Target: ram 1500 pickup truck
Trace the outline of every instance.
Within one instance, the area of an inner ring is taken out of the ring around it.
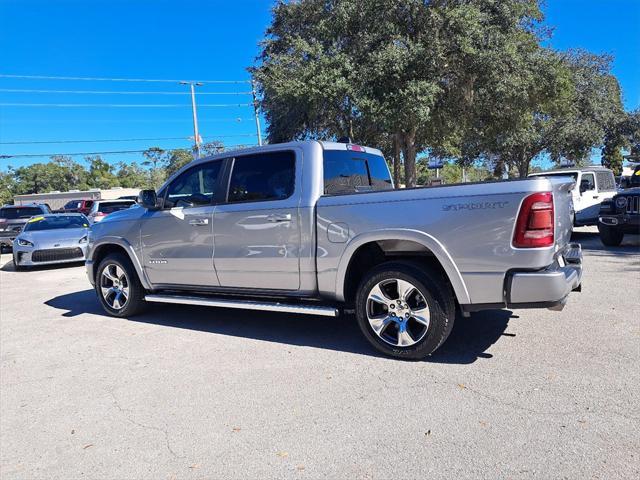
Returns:
[[[487,308],[562,308],[570,292],[580,288],[583,256],[579,245],[568,243],[572,231],[571,178],[546,177],[425,188],[395,189],[381,151],[353,144],[309,141],[278,144],[229,152],[191,162],[174,175],[157,191],[142,190],[138,207],[116,212],[91,227],[86,265],[89,278],[106,313],[123,318],[139,313],[148,302],[157,302],[333,316],[353,310],[363,334],[375,348],[391,356],[418,360],[432,353],[448,338],[457,310],[464,315]]]

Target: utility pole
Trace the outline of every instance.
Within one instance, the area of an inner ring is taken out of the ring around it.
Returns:
[[[255,82],[253,80],[251,81],[252,89],[253,105],[254,109],[254,113],[258,143],[259,146],[262,146],[262,139],[261,135],[259,118],[258,111],[258,104],[256,94]]]
[[[192,106],[193,121],[194,135],[194,154],[196,159],[200,157],[200,141],[201,141],[198,128],[198,124],[196,107],[195,94],[195,86],[202,86],[203,84],[199,82],[193,82],[181,81],[180,84],[183,85],[189,85],[191,94]]]

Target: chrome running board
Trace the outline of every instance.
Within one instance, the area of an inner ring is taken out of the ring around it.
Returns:
[[[244,300],[235,300],[207,297],[150,294],[145,296],[145,301],[152,302],[203,306],[266,311],[270,311],[286,313],[304,314],[321,316],[336,317],[339,315],[339,310],[335,308],[322,306],[289,304],[274,302],[263,302]]]

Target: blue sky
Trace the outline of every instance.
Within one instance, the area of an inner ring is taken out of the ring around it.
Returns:
[[[246,68],[252,64],[258,52],[258,44],[270,19],[271,0],[198,1],[124,0],[95,1],[65,0],[0,0],[0,74],[54,76],[161,79],[248,80]],[[186,87],[173,82],[162,83],[0,78],[0,103],[113,104],[179,104],[175,108],[53,107],[0,106],[0,154],[27,154],[139,150],[155,145],[167,148],[189,147],[192,127],[189,95],[90,94],[11,92],[2,90],[17,89],[36,90],[186,92]],[[613,71],[621,83],[626,109],[640,108],[640,0],[548,0],[545,9],[548,24],[556,28],[550,44],[559,49],[581,47],[597,53],[612,53],[615,57]],[[199,109],[200,133],[204,138],[220,138],[228,145],[257,143],[251,107],[203,107]],[[221,95],[226,92],[247,92],[247,84],[208,84],[199,88],[198,104],[245,104],[251,100],[249,95]],[[66,140],[143,139],[180,137],[174,140],[14,145],[5,142]],[[48,160],[41,158],[0,159],[0,169]],[[140,154],[117,154],[103,157],[112,162],[139,160]]]

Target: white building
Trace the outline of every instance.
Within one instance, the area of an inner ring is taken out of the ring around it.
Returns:
[[[126,188],[117,187],[115,188],[102,190],[98,189],[94,189],[86,191],[72,190],[65,192],[56,191],[45,193],[16,195],[13,202],[17,205],[34,204],[47,204],[53,210],[61,209],[66,203],[72,200],[112,200],[124,197],[138,196],[140,189]]]

